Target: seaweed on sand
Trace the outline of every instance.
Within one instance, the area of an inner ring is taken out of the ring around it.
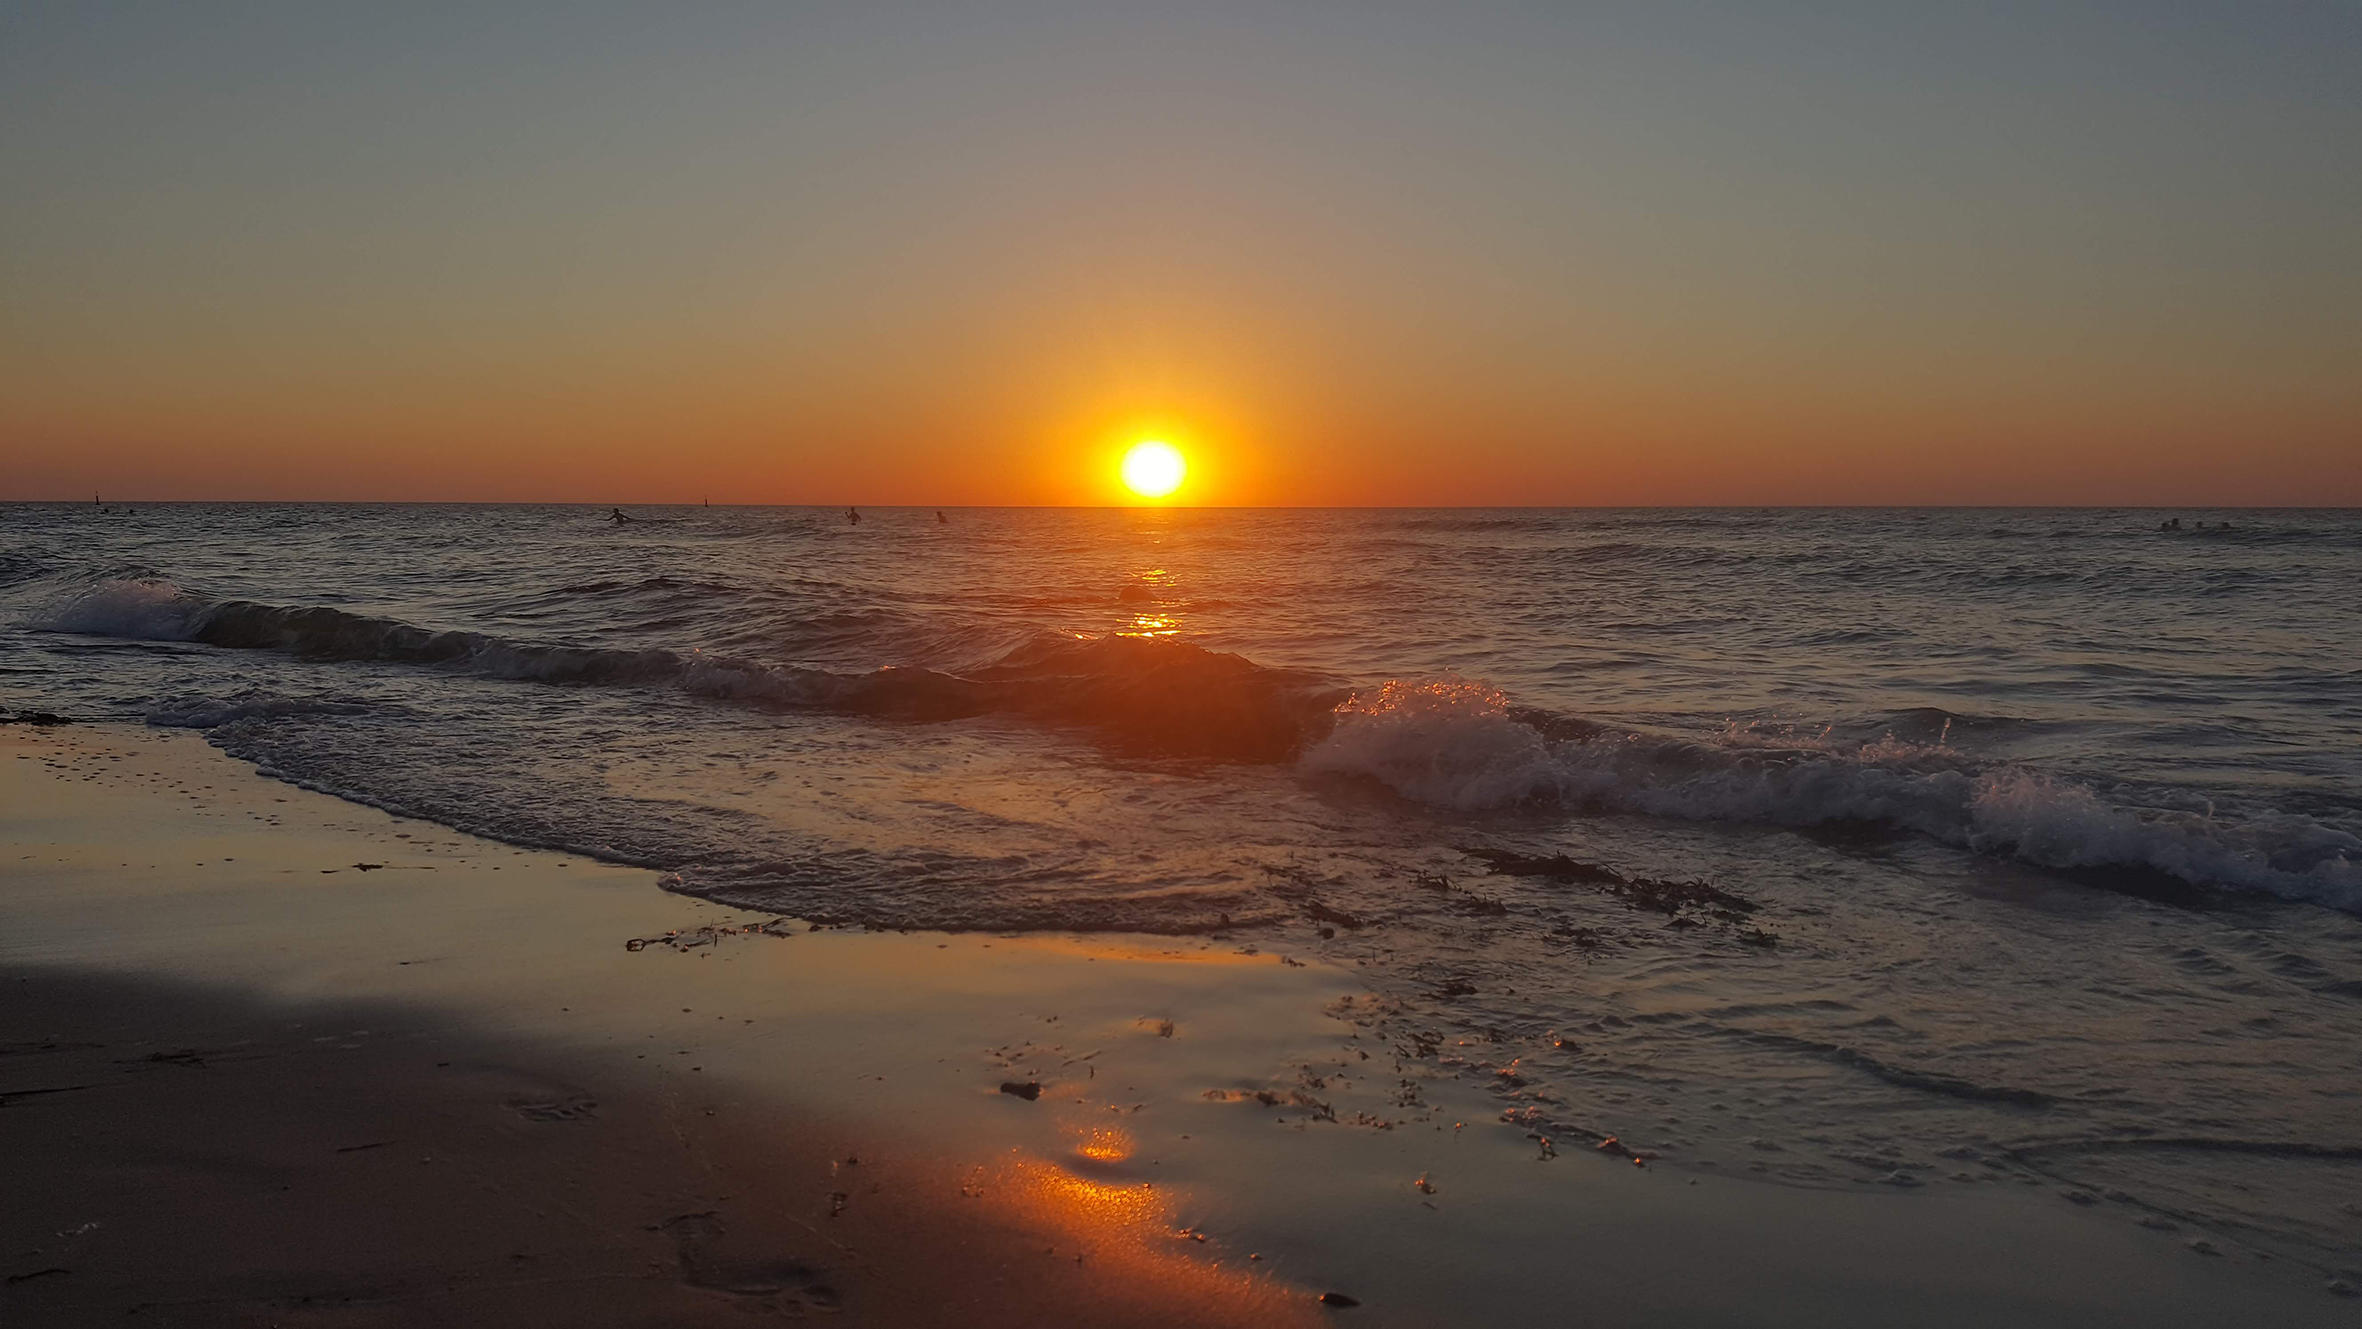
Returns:
[[[1685,911],[1694,910],[1726,924],[1740,923],[1759,908],[1757,903],[1700,879],[1682,880],[1629,876],[1603,865],[1586,862],[1564,855],[1528,855],[1502,850],[1471,848],[1462,851],[1488,866],[1494,873],[1591,886],[1637,910],[1661,913],[1677,920],[1685,918]]]

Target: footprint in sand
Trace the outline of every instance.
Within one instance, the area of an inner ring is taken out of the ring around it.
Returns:
[[[730,1252],[727,1231],[715,1210],[676,1215],[650,1228],[670,1234],[676,1243],[680,1282],[692,1287],[768,1304],[773,1311],[836,1311],[841,1297],[829,1282],[825,1271],[799,1262],[759,1254]]]

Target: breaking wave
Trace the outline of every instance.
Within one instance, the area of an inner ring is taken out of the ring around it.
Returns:
[[[2192,886],[2259,892],[2362,914],[2362,834],[2290,813],[2237,818],[2120,804],[2079,782],[2019,765],[1983,765],[1948,746],[1949,715],[1924,742],[1885,736],[1860,744],[1733,726],[1716,743],[1641,733],[1514,707],[1497,688],[1459,677],[1399,680],[1351,696],[1321,677],[1165,639],[1039,633],[984,664],[956,672],[905,665],[850,673],[690,650],[617,648],[523,641],[475,631],[439,630],[336,608],[204,600],[165,578],[144,573],[90,583],[41,612],[28,625],[40,630],[272,651],[305,660],[378,662],[444,668],[477,677],[557,685],[661,688],[735,704],[925,723],[997,715],[1086,731],[1112,747],[1145,755],[1264,763],[1296,761],[1305,773],[1363,776],[1427,806],[1471,812],[1539,804],[1690,820],[1805,827],[1864,822],[2055,870],[2144,874]],[[224,700],[172,697],[148,709],[156,725],[208,728],[242,719],[341,712],[350,702],[237,695]]]
[[[190,639],[207,603],[160,575],[142,573],[99,580],[59,598],[29,616],[26,626],[33,630],[145,640],[174,641]]]
[[[1371,778],[1415,801],[1455,810],[1478,811],[1541,803],[1570,808],[1797,827],[1852,822],[1880,824],[2051,869],[2149,872],[2195,886],[2255,891],[2362,913],[2362,835],[2299,817],[2279,814],[2240,821],[2110,803],[2085,785],[2019,766],[1981,767],[1945,746],[1884,739],[1844,751],[1825,744],[1781,749],[1747,742],[1725,746],[1608,730],[1572,737],[1553,737],[1513,710],[1504,694],[1479,682],[1449,678],[1390,682],[1339,705],[1337,725],[1304,753],[1305,770]]]

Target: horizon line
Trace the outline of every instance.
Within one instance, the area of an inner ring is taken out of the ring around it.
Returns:
[[[990,511],[1231,512],[1270,511],[1831,511],[1864,510],[1985,511],[2294,511],[2362,512],[2362,503],[1990,503],[1897,502],[1889,503],[1728,503],[1272,504],[1204,505],[1174,503],[1044,504],[1002,504],[838,501],[713,503],[705,500],[535,499],[165,498],[107,498],[0,498],[0,506],[106,507],[111,506],[413,506],[794,509],[846,509],[986,512]]]

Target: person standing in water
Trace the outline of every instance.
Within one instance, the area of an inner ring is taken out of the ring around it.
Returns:
[[[856,508],[848,505],[847,512],[847,520],[850,525],[858,525],[861,520],[861,518]]]

